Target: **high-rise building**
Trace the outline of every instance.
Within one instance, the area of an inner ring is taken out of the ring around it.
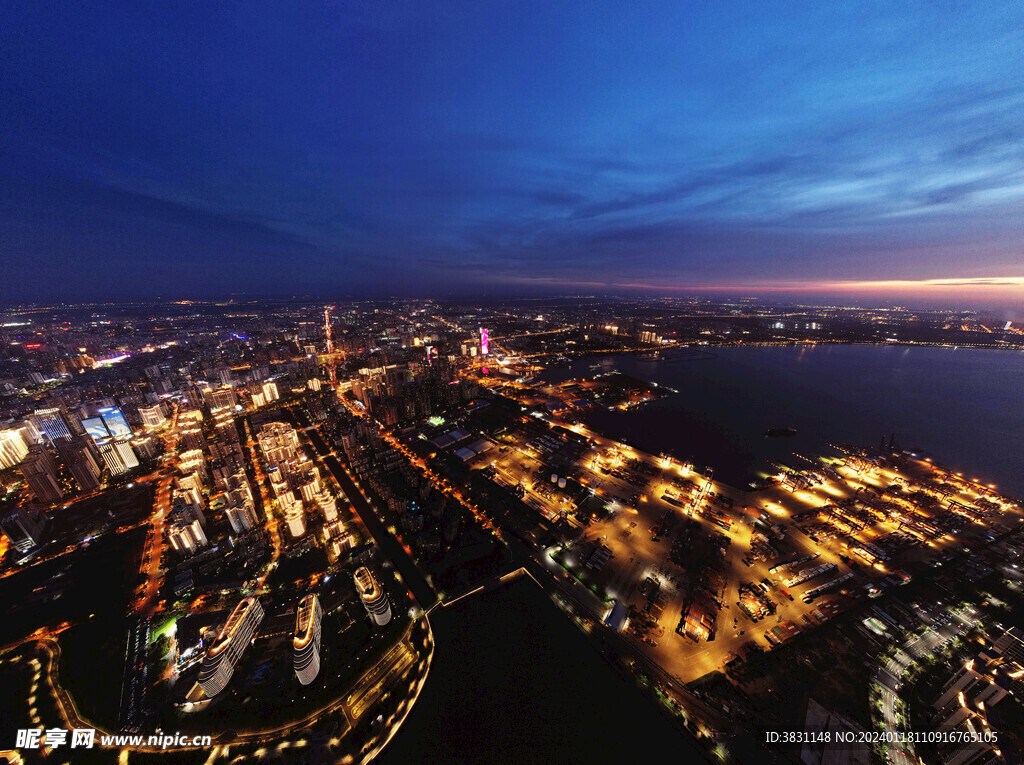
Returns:
[[[28,446],[19,429],[10,428],[0,431],[0,469],[12,468],[19,464],[28,454]]]
[[[182,452],[179,457],[179,469],[184,472],[191,473],[196,472],[205,471],[206,459],[202,449],[190,449]]]
[[[203,660],[198,679],[198,683],[208,697],[213,697],[223,690],[232,677],[236,664],[254,637],[264,614],[263,608],[255,597],[247,597],[237,605],[216,639],[209,648]]]
[[[317,676],[320,666],[320,649],[322,609],[316,594],[308,594],[300,602],[297,610],[295,634],[293,640],[295,673],[301,685],[309,685]]]
[[[115,441],[111,440],[98,445],[101,457],[113,476],[120,475],[129,471],[134,468],[139,466],[138,460],[128,441]]]
[[[94,455],[94,451],[91,441],[85,436],[75,436],[70,439],[64,439],[58,442],[58,450],[68,469],[83,492],[91,492],[97,490],[101,484],[100,478],[102,470]]]
[[[225,490],[228,495],[228,502],[232,504],[238,504],[247,500],[251,502],[254,498],[244,470],[238,470],[227,478]]]
[[[337,520],[338,515],[336,498],[326,489],[323,489],[314,495],[313,499],[320,508],[324,515],[325,521],[329,523]]]
[[[268,381],[263,384],[262,389],[263,395],[267,403],[279,400],[280,396],[279,397],[278,387],[276,383],[272,381]]]
[[[251,501],[245,500],[237,504],[229,504],[225,509],[225,513],[231,525],[233,531],[237,534],[242,534],[247,532],[254,528],[257,522],[257,518],[256,513]]]
[[[206,445],[206,440],[200,427],[194,427],[186,429],[181,429],[179,436],[179,440],[182,446],[186,450],[202,450]]]
[[[232,383],[232,371],[230,367],[226,366],[221,366],[216,369],[221,385],[226,386],[230,386]]]
[[[22,552],[26,552],[42,542],[42,537],[45,527],[45,518],[41,515],[35,515],[23,508],[15,508],[0,516],[0,527],[15,548]]]
[[[258,436],[258,441],[262,453],[269,466],[274,467],[296,458],[299,446],[298,435],[294,428],[280,422],[272,422],[263,426]]]
[[[28,454],[21,464],[20,469],[33,494],[38,501],[47,504],[58,502],[65,495],[57,482],[56,467],[52,457],[47,449],[42,444],[36,444],[29,448]]]
[[[169,539],[174,550],[186,556],[192,555],[209,543],[199,519],[191,520],[183,519],[174,522],[168,532]]]
[[[481,355],[489,355],[489,331],[485,328],[480,328],[480,349]]]
[[[304,513],[300,502],[289,507],[285,512],[285,521],[290,533],[293,538],[297,538],[305,533],[305,522]]]
[[[305,482],[300,485],[300,494],[303,500],[308,503],[312,503],[316,501],[316,497],[323,491],[322,483],[318,476],[306,476],[313,479]]]
[[[55,443],[58,439],[70,438],[72,434],[66,421],[59,409],[55,408],[36,409],[32,417],[36,424],[43,432],[51,443]]]
[[[154,459],[159,453],[159,445],[156,439],[150,437],[145,438],[135,438],[131,443],[132,447],[140,458],[147,459]]]
[[[379,585],[368,568],[364,566],[357,569],[354,574],[354,579],[357,591],[366,611],[371,617],[376,625],[383,626],[389,622],[392,616],[389,601],[387,595]]]
[[[167,421],[162,408],[159,404],[149,407],[143,407],[138,410],[144,426],[148,428],[155,428],[164,424]]]
[[[233,407],[236,402],[235,392],[230,386],[210,391],[206,397],[211,411],[216,411]]]

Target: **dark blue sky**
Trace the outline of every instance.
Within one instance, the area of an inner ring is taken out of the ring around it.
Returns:
[[[1024,5],[1015,3],[885,2],[436,2],[155,3],[4,1],[0,34],[0,249],[3,302],[57,298],[216,295],[228,292],[354,294],[479,294],[651,291],[658,294],[717,288],[774,294],[905,295],[1024,303]]]

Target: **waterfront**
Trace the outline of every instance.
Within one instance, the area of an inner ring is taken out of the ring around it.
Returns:
[[[675,350],[654,361],[630,354],[602,359],[597,370],[592,357],[546,372],[544,379],[554,382],[613,369],[679,392],[631,411],[596,410],[586,415],[587,426],[655,454],[665,452],[715,469],[715,478],[740,487],[768,468],[770,459],[806,468],[806,463],[790,457],[793,451],[810,457],[829,452],[828,444],[842,441],[874,447],[894,433],[898,447],[920,450],[940,463],[998,486],[1011,495],[1024,496],[1024,479],[1019,470],[1019,455],[1024,448],[1024,398],[1019,394],[1024,377],[1024,354],[1008,351],[911,346],[837,345],[714,347],[708,355]],[[795,427],[794,437],[764,438],[767,428]]]
[[[399,733],[378,760],[383,764],[421,762],[587,762],[627,761],[670,753],[692,763],[700,758],[692,739],[655,711],[654,703],[644,698],[636,686],[614,672],[587,639],[530,579],[521,579],[498,590],[465,599],[453,608],[438,608],[430,615],[437,648],[424,690]]]

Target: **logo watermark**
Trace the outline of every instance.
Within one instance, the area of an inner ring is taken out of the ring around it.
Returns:
[[[70,730],[58,728],[17,729],[15,749],[37,749],[42,748],[57,749],[61,747],[91,749],[97,746],[111,748],[157,748],[161,749],[178,748],[210,747],[212,742],[211,736],[190,736],[179,733],[173,734],[156,734],[148,735],[138,734],[98,735],[95,728],[78,728]]]

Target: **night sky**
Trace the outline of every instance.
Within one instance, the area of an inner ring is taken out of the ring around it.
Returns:
[[[928,2],[527,2],[161,2],[2,0],[0,38],[0,301],[267,294],[469,296],[582,293],[685,294],[693,292],[1024,304],[1024,4]]]

